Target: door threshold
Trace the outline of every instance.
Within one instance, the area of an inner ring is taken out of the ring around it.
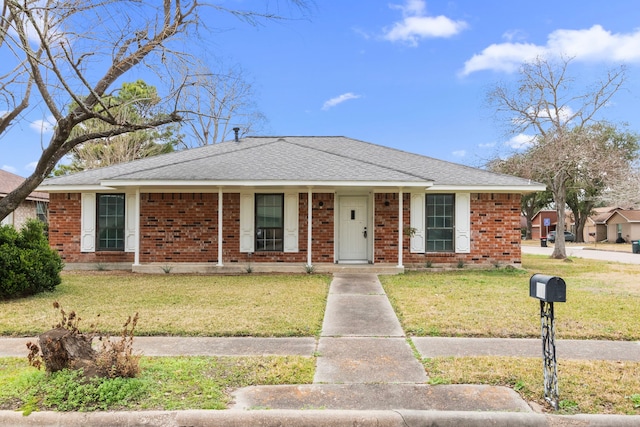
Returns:
[[[370,264],[370,262],[366,260],[340,260],[336,262],[338,263],[336,264],[340,264],[359,265],[366,265]]]

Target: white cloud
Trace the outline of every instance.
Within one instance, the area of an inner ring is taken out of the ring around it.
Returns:
[[[466,21],[456,21],[442,15],[438,16],[427,16],[426,9],[426,3],[422,0],[407,0],[404,5],[391,5],[391,7],[402,11],[403,16],[402,20],[394,23],[391,27],[384,30],[384,39],[394,42],[398,41],[407,43],[412,46],[417,46],[419,40],[426,38],[445,38],[450,37],[459,33],[467,27]]]
[[[532,145],[535,139],[535,136],[531,135],[522,134],[518,134],[504,143],[510,148],[518,150],[525,149]]]
[[[482,143],[478,144],[479,148],[492,148],[496,146],[496,143],[494,142],[491,142],[487,143]]]
[[[29,125],[31,129],[32,129],[39,133],[44,134],[48,134],[52,133],[54,128],[56,124],[55,120],[53,116],[49,116],[43,120],[36,120]]]
[[[351,92],[349,92],[330,99],[325,102],[322,107],[322,110],[327,110],[337,105],[352,99],[357,99],[361,97],[360,95],[357,95]]]
[[[618,33],[614,34],[599,25],[595,25],[588,29],[578,30],[556,30],[549,34],[545,45],[538,45],[531,43],[515,43],[509,42],[490,45],[480,53],[475,55],[465,63],[462,75],[468,75],[474,72],[484,70],[491,70],[505,72],[515,72],[523,62],[530,61],[538,57],[551,57],[563,55],[581,61],[640,62],[640,29],[630,33]]]
[[[25,167],[25,170],[29,170],[27,171],[32,172],[34,171],[36,167],[38,162],[36,161],[28,163]]]
[[[16,168],[9,165],[2,165],[2,167],[0,167],[0,169],[4,170],[11,173],[15,174],[17,173],[17,169]]]
[[[462,157],[466,156],[466,150],[457,150],[452,152],[452,155],[456,157]]]

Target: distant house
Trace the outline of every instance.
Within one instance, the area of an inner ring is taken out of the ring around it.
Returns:
[[[556,210],[543,209],[537,212],[532,219],[532,239],[539,239],[547,236],[550,231],[555,231],[557,223],[557,214]],[[569,219],[567,215],[567,220]]]
[[[318,271],[332,271],[346,265],[389,267],[400,272],[407,266],[423,266],[428,262],[436,264],[520,265],[520,195],[544,190],[546,186],[516,177],[494,173],[344,137],[249,137],[45,180],[38,190],[50,193],[50,245],[59,251],[68,268],[89,268],[99,263],[140,271],[160,272],[170,266],[173,272],[187,271],[208,272],[239,270],[251,262],[253,271],[269,268],[302,272],[302,266],[313,266]]]
[[[607,235],[607,225],[606,221],[617,208],[615,207],[600,207],[594,209],[594,213],[588,217],[584,227],[583,236],[584,242],[601,242],[609,239]],[[615,243],[615,237],[613,241]]]
[[[1,225],[12,225],[19,230],[27,220],[32,218],[36,218],[46,223],[47,221],[47,208],[49,200],[49,194],[42,192],[32,192],[17,208],[1,221]],[[0,199],[4,198],[23,182],[24,178],[6,171],[0,169]]]
[[[640,240],[640,210],[616,209],[614,211],[609,213],[605,220],[606,228],[606,239],[610,242],[616,242],[622,240],[629,242],[633,240]]]

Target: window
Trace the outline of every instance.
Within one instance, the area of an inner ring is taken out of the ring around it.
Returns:
[[[98,250],[124,250],[125,222],[125,199],[124,194],[97,194],[97,222]]]
[[[454,205],[454,194],[434,194],[426,196],[426,248],[427,252],[450,252],[454,250],[454,216],[455,212]]]
[[[46,224],[48,223],[47,214],[47,207],[46,203],[38,201],[37,203],[36,201],[36,213],[38,220]]]
[[[283,240],[284,194],[255,194],[255,220],[256,240],[255,251],[283,251]]]

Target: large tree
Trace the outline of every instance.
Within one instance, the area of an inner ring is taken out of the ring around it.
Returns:
[[[631,166],[638,157],[638,137],[635,133],[620,130],[613,126],[605,123],[598,123],[582,129],[580,133],[573,137],[575,144],[585,151],[585,160],[577,164],[567,189],[567,204],[571,211],[575,222],[576,242],[584,242],[584,228],[588,217],[592,215],[595,207],[603,203],[605,194],[608,188],[626,180],[632,170]]]
[[[488,93],[488,100],[500,120],[505,123],[513,134],[533,132],[535,136],[526,158],[536,180],[545,184],[552,193],[557,214],[557,230],[564,230],[566,222],[566,208],[568,185],[588,166],[607,173],[597,163],[596,159],[600,159],[597,150],[593,150],[594,146],[589,127],[600,123],[599,112],[606,107],[625,81],[625,68],[621,67],[609,71],[602,80],[586,88],[575,88],[575,81],[567,72],[572,59],[564,58],[555,59],[539,58],[520,67],[519,78],[515,85],[499,84]],[[557,236],[552,257],[561,259],[566,258],[564,234],[560,232]]]
[[[217,143],[229,137],[234,128],[238,128],[240,136],[259,131],[267,120],[256,106],[256,96],[253,86],[240,65],[225,67],[223,61],[216,61],[215,71],[210,68],[203,68],[195,73],[190,72],[186,73],[188,82],[182,94],[180,106],[181,110],[187,112],[182,126],[188,133],[189,137],[183,140],[184,146],[203,146]],[[188,112],[198,112],[193,114]]]
[[[279,15],[269,12],[269,3],[260,11],[228,9],[221,3],[203,3],[197,0],[165,0],[161,1],[127,0],[4,0],[0,25],[0,50],[14,62],[4,64],[4,74],[0,76],[0,109],[6,111],[0,119],[0,135],[4,134],[11,125],[25,119],[26,113],[36,107],[45,111],[55,123],[53,134],[44,147],[33,173],[16,189],[0,201],[0,220],[9,214],[49,175],[62,157],[79,144],[182,121],[177,100],[186,80],[179,72],[199,54],[188,50],[196,44],[198,32],[207,30],[202,14],[226,13],[253,24],[265,19],[282,19]],[[157,78],[166,83],[164,88],[165,114],[136,122],[127,121],[105,102],[120,79],[137,69],[155,72]],[[74,130],[91,119],[107,123],[106,129],[74,135]],[[304,8],[306,0],[288,0],[300,8]],[[74,103],[74,109],[66,108]]]
[[[60,175],[107,166],[165,153],[171,152],[178,143],[180,136],[174,126],[166,125],[158,128],[140,130],[114,136],[97,139],[80,144],[74,147],[69,154],[71,160],[70,164],[59,164],[54,171],[54,175]],[[129,122],[137,123],[156,119],[165,114],[155,108],[159,101],[156,88],[147,84],[141,80],[124,84],[118,92],[102,99],[102,103],[110,106],[113,114]],[[72,133],[70,138],[77,138],[84,134],[90,134],[107,130],[111,125],[100,120],[94,119],[86,121],[80,126],[76,127]]]

